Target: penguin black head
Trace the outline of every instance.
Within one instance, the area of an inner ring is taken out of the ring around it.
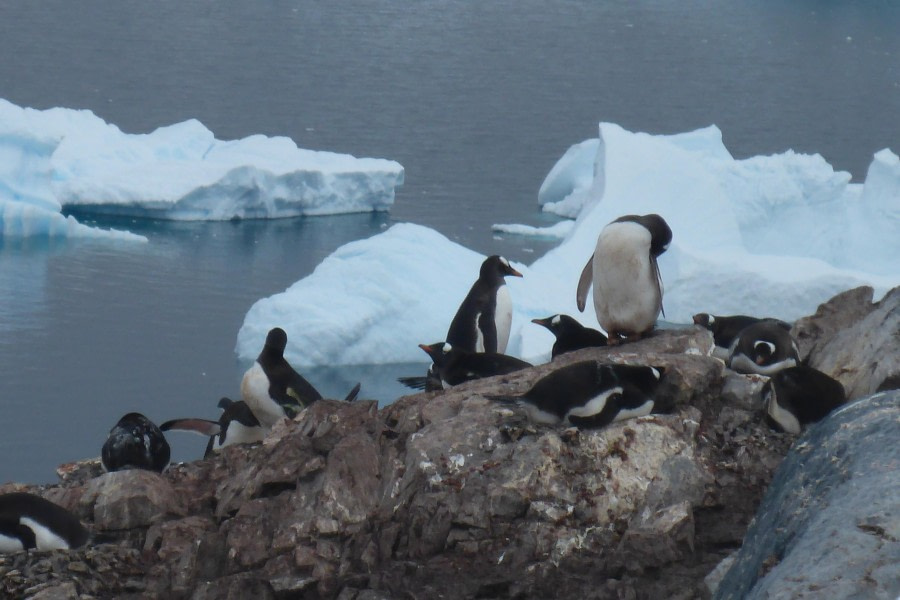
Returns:
[[[699,325],[705,328],[709,329],[713,326],[715,322],[715,318],[713,315],[706,313],[699,313],[692,316],[693,324]]]
[[[429,345],[419,344],[419,347],[427,353],[432,359],[434,363],[438,365],[443,364],[446,358],[453,350],[452,345],[446,342],[437,342]]]
[[[653,257],[657,257],[666,251],[673,238],[672,231],[664,219],[659,214],[650,214],[646,215],[627,215],[620,217],[612,222],[634,222],[639,224],[648,230],[651,235],[650,253]]]
[[[501,279],[506,276],[522,277],[522,274],[512,267],[507,259],[498,255],[491,255],[482,264],[480,271],[480,279],[489,280]]]
[[[532,319],[532,322],[542,326],[554,333],[555,335],[562,331],[564,331],[568,328],[572,328],[572,324],[579,325],[575,319],[567,315],[557,314],[552,316],[540,319]]]
[[[264,350],[271,352],[276,352],[282,356],[287,344],[287,335],[285,331],[279,327],[275,327],[268,332],[265,343]]]

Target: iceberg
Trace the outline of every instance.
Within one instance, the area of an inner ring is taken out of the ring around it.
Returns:
[[[403,183],[404,171],[399,162],[302,149],[288,138],[257,135],[234,141],[217,140],[199,121],[191,120],[161,128],[147,134],[127,134],[88,111],[57,108],[46,110],[24,109],[0,98],[0,188],[0,208],[4,216],[4,233],[26,235],[37,233],[85,233],[75,220],[64,217],[61,212],[176,220],[224,220],[250,218],[274,218],[388,210],[393,203],[396,188]],[[40,210],[8,204],[27,204]]]
[[[873,285],[878,297],[900,282],[900,159],[887,149],[877,153],[863,184],[852,184],[848,172],[835,172],[821,156],[792,153],[735,160],[722,143],[721,133],[715,126],[672,136],[629,132],[614,124],[600,123],[598,139],[574,145],[551,170],[538,198],[544,208],[566,205],[578,216],[560,244],[530,265],[515,265],[525,276],[508,281],[515,312],[508,353],[533,362],[548,359],[553,335],[529,320],[560,312],[570,314],[588,326],[598,327],[590,299],[585,314],[577,311],[574,294],[581,270],[594,249],[598,233],[607,223],[624,214],[661,213],[674,231],[673,243],[659,261],[665,288],[664,305],[668,322],[688,323],[694,313],[767,315],[789,321],[814,311],[819,304],[841,291],[861,285]],[[282,326],[290,336],[286,356],[300,366],[427,361],[416,345],[441,339],[484,258],[432,230],[402,223],[379,235],[341,247],[311,274],[280,294],[258,300],[248,312],[237,338],[236,354],[247,361],[257,356],[269,327]]]

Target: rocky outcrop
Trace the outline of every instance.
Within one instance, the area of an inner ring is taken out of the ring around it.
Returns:
[[[79,594],[94,597],[201,598],[534,598],[557,597],[618,598],[696,598],[707,594],[703,579],[728,554],[738,548],[771,478],[795,437],[771,430],[764,422],[758,394],[765,377],[736,375],[710,356],[711,333],[695,327],[662,332],[641,342],[610,348],[585,349],[513,374],[467,383],[446,391],[409,395],[380,410],[374,402],[318,401],[291,421],[281,421],[261,445],[229,447],[210,459],[172,466],[164,473],[128,472],[99,475],[93,462],[62,468],[60,485],[34,490],[77,512],[95,533],[94,543],[79,551],[0,556],[0,591],[25,599],[38,593]],[[533,426],[516,408],[488,400],[486,396],[522,393],[544,374],[581,359],[665,366],[659,397],[662,412],[591,431]]]
[[[841,294],[820,306],[814,315],[798,320],[792,331],[800,346],[801,356],[807,360],[809,365],[833,377],[842,383],[849,399],[860,398],[881,390],[900,389],[900,288],[894,288],[877,303],[873,303],[873,288],[861,287]]]
[[[900,456],[900,390],[874,395],[849,405],[813,427],[800,437],[778,469],[757,515],[749,528],[744,544],[718,588],[715,598],[721,600],[792,598],[860,598],[894,600],[900,593]]]

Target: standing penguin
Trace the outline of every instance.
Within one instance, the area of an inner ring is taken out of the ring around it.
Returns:
[[[779,321],[772,319],[765,319],[742,329],[733,345],[727,364],[732,370],[745,374],[757,374],[771,376],[783,369],[800,365],[799,350],[789,331]]]
[[[242,398],[264,428],[268,430],[283,417],[293,418],[299,411],[316,401],[322,399],[322,395],[285,360],[284,353],[287,343],[287,333],[277,326],[269,331],[263,348],[255,362],[244,374],[241,384]],[[351,401],[355,399],[359,389],[358,383],[344,400]]]
[[[105,470],[109,472],[134,468],[162,472],[170,461],[170,448],[162,432],[156,424],[140,413],[133,412],[124,415],[110,431],[109,435],[101,450],[101,461]]]
[[[223,396],[218,405],[223,411],[218,421],[195,418],[186,418],[170,420],[160,425],[160,430],[164,432],[171,430],[189,431],[210,437],[203,457],[208,457],[215,451],[220,451],[223,447],[235,444],[259,442],[264,439],[266,431],[244,401],[235,401]]]
[[[562,314],[558,314],[541,319],[533,319],[532,322],[548,329],[557,338],[552,348],[551,359],[555,358],[561,354],[584,348],[607,346],[607,338],[602,332],[586,327],[570,316]]]
[[[637,340],[654,327],[657,318],[662,310],[662,284],[657,259],[668,247],[672,239],[672,232],[664,219],[656,214],[623,216],[608,224],[599,234],[595,251],[583,270],[578,283],[576,298],[579,311],[584,311],[588,291],[593,282],[595,311],[599,323],[609,336],[609,345],[615,345],[623,338],[627,341]]]
[[[37,495],[23,492],[0,494],[0,554],[31,549],[44,550],[80,548],[88,541],[89,533],[76,516],[62,507]]]
[[[566,424],[582,428],[597,428],[616,421],[650,414],[656,404],[655,393],[664,371],[662,367],[616,364],[600,364],[594,361],[583,361],[568,365],[541,378],[526,393],[515,396],[487,396],[492,400],[515,403],[525,408],[529,419],[536,423],[551,425]]]
[[[522,274],[512,267],[506,258],[493,254],[482,263],[478,280],[474,283],[459,308],[450,325],[446,339],[453,347],[474,352],[505,353],[509,338],[512,316],[512,305],[504,277],[509,276],[522,277]]]
[[[762,389],[768,418],[781,429],[791,434],[799,434],[803,426],[821,420],[833,410],[846,402],[846,395],[842,384],[824,373],[808,366],[802,365],[784,369],[773,375]]]

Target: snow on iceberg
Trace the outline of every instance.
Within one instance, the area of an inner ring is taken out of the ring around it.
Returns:
[[[900,283],[900,217],[900,166],[892,152],[878,152],[864,184],[851,184],[849,174],[835,171],[820,157],[792,153],[734,161],[722,143],[720,131],[715,127],[673,136],[629,132],[613,124],[602,123],[593,161],[571,159],[585,148],[564,156],[547,202],[563,202],[574,190],[590,188],[591,194],[566,239],[528,267],[516,265],[525,277],[508,281],[515,309],[508,353],[533,361],[547,359],[553,336],[529,320],[559,312],[570,314],[589,326],[598,327],[590,299],[583,315],[575,307],[575,290],[580,272],[594,248],[599,230],[622,214],[660,213],[675,232],[670,249],[660,258],[667,321],[687,323],[695,312],[742,313],[792,320],[814,311],[817,305],[840,291],[860,285],[873,285],[878,296]],[[459,303],[476,277],[481,257],[428,229],[411,225],[399,225],[378,236],[340,248],[309,276],[281,294],[259,300],[248,312],[235,349],[242,359],[256,357],[268,328],[278,324],[289,334],[288,358],[300,365],[321,365],[423,361],[417,345],[442,338]],[[588,187],[581,169],[590,169],[592,179]]]
[[[23,193],[75,212],[180,220],[227,220],[235,218],[273,218],[386,210],[393,204],[396,187],[403,183],[404,167],[393,161],[300,149],[290,138],[257,135],[234,141],[220,141],[198,121],[190,120],[143,134],[127,134],[88,111],[57,108],[43,111],[22,108],[0,99],[0,138],[6,139],[10,151],[23,153],[36,144],[49,146],[49,166],[46,177],[15,183]],[[11,186],[4,176],[0,188]]]

